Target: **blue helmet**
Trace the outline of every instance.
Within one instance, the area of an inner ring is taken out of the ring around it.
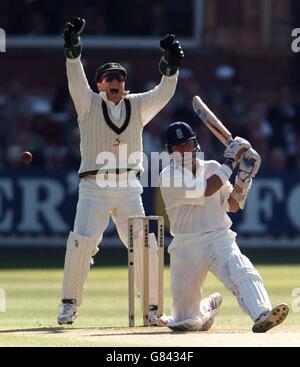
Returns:
[[[171,147],[174,145],[178,145],[184,143],[185,143],[191,140],[194,140],[195,144],[195,151],[200,151],[200,146],[197,140],[195,131],[191,128],[191,126],[184,122],[176,122],[171,124],[170,124],[165,134],[166,148],[169,153],[173,152],[172,151]]]

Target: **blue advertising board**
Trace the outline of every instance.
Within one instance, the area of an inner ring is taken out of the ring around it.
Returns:
[[[29,168],[22,170],[0,171],[0,245],[28,245],[43,246],[64,245],[66,237],[73,226],[78,195],[78,176],[75,171],[39,170]],[[266,238],[274,243],[291,244],[300,248],[300,172],[288,172],[286,173],[278,173],[262,174],[254,180],[245,208],[237,214],[231,214],[234,229],[242,239],[248,243],[255,242],[266,242]],[[146,214],[154,214],[159,212],[158,207],[163,205],[157,200],[158,188],[145,188],[143,198]],[[109,226],[107,235],[116,236],[114,226]]]

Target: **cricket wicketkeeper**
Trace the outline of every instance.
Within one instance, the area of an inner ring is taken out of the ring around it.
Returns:
[[[121,240],[127,247],[128,220],[130,216],[145,215],[141,197],[142,187],[137,178],[142,169],[142,129],[169,101],[175,92],[180,61],[184,56],[182,49],[174,35],[168,35],[159,43],[164,54],[159,63],[159,70],[163,75],[159,84],[152,90],[145,93],[131,94],[125,91],[126,69],[117,62],[106,63],[97,69],[95,80],[99,93],[94,93],[88,83],[80,59],[82,48],[80,37],[85,25],[85,21],[75,16],[71,21],[66,23],[63,34],[65,43],[66,66],[69,89],[77,112],[81,138],[80,150],[82,159],[79,171],[80,181],[78,202],[74,227],[68,238],[65,262],[61,309],[57,319],[59,324],[72,324],[77,315],[77,310],[82,302],[84,285],[92,259],[96,254],[104,232],[108,225],[111,216],[114,221]],[[158,269],[157,246],[154,234],[149,235],[150,255],[150,324],[155,325],[157,318],[157,283]],[[136,286],[142,295],[142,226],[133,234],[140,245],[136,250]],[[114,163],[102,170],[96,162],[98,155],[104,152],[116,158]],[[132,165],[128,163],[128,156],[135,152],[140,163]],[[112,185],[99,185],[98,176],[103,181],[107,174]],[[120,151],[127,151],[126,156],[120,156]],[[129,186],[129,176],[132,181]]]
[[[226,212],[235,212],[243,208],[254,177],[260,166],[260,157],[247,140],[237,137],[233,141],[226,149],[224,155],[226,159],[223,165],[214,160],[207,161],[198,155],[200,148],[195,133],[189,125],[181,121],[170,125],[166,133],[166,143],[169,153],[176,155],[173,163],[162,171],[160,179],[162,195],[170,222],[171,232],[174,237],[168,249],[171,260],[171,279],[172,309],[171,316],[162,316],[160,322],[173,330],[187,331],[196,330],[206,331],[211,327],[223,299],[219,293],[215,293],[206,299],[202,299],[202,288],[208,271],[212,272],[236,297],[241,307],[254,321],[253,332],[265,332],[283,321],[290,310],[286,304],[281,304],[273,308],[261,277],[248,258],[242,254],[236,242],[236,233],[230,230],[232,223]],[[233,188],[229,179],[237,166],[238,169]],[[191,192],[192,182],[197,183]]]

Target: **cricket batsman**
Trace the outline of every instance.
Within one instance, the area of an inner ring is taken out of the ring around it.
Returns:
[[[189,125],[183,122],[170,124],[166,132],[166,145],[169,152],[174,158],[173,163],[162,171],[160,177],[161,192],[170,222],[171,233],[174,237],[168,249],[171,261],[171,283],[172,303],[171,316],[162,316],[159,322],[173,330],[187,331],[196,330],[208,330],[212,325],[222,301],[221,295],[216,293],[202,300],[202,288],[208,271],[212,272],[236,297],[241,308],[250,316],[254,323],[252,332],[263,333],[283,322],[289,311],[287,304],[280,304],[273,309],[261,277],[248,258],[242,254],[236,242],[236,233],[230,229],[232,223],[226,212],[236,212],[243,208],[253,180],[259,169],[261,161],[260,157],[247,140],[237,137],[228,146],[224,154],[226,160],[222,165],[213,160],[207,161],[199,155],[200,148],[195,133]],[[229,180],[237,166],[238,170],[233,188]],[[197,184],[191,192],[191,179]]]
[[[159,63],[159,69],[162,74],[161,82],[152,90],[145,93],[131,94],[124,89],[127,75],[126,68],[116,62],[109,62],[99,67],[96,72],[95,81],[99,93],[93,92],[88,84],[80,58],[82,49],[80,38],[86,23],[83,18],[73,17],[71,21],[66,23],[63,34],[65,42],[64,46],[69,90],[76,109],[81,137],[80,151],[81,155],[79,194],[74,227],[68,236],[65,260],[61,307],[57,320],[59,324],[72,324],[77,316],[78,308],[82,303],[84,285],[93,258],[98,251],[98,247],[111,216],[116,225],[119,236],[124,245],[127,246],[128,221],[129,216],[145,215],[141,197],[142,187],[137,178],[142,170],[142,129],[168,102],[172,97],[176,88],[180,60],[184,57],[182,49],[174,35],[168,35],[159,43],[164,54]],[[157,244],[153,233],[149,235],[150,255],[150,324],[155,325],[157,318],[157,281],[158,271]],[[135,277],[137,289],[142,296],[142,224],[133,235],[140,246],[136,251],[136,272]],[[100,153],[115,157],[105,168],[101,167],[98,158]],[[132,153],[139,157],[133,165],[128,158]]]

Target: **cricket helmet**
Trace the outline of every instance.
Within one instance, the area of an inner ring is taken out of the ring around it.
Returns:
[[[184,122],[176,122],[171,124],[170,124],[165,133],[166,148],[169,153],[172,153],[172,146],[182,144],[187,142],[191,140],[194,140],[195,146],[194,151],[200,151],[200,146],[197,140],[196,134],[194,130],[193,130],[191,126]]]

